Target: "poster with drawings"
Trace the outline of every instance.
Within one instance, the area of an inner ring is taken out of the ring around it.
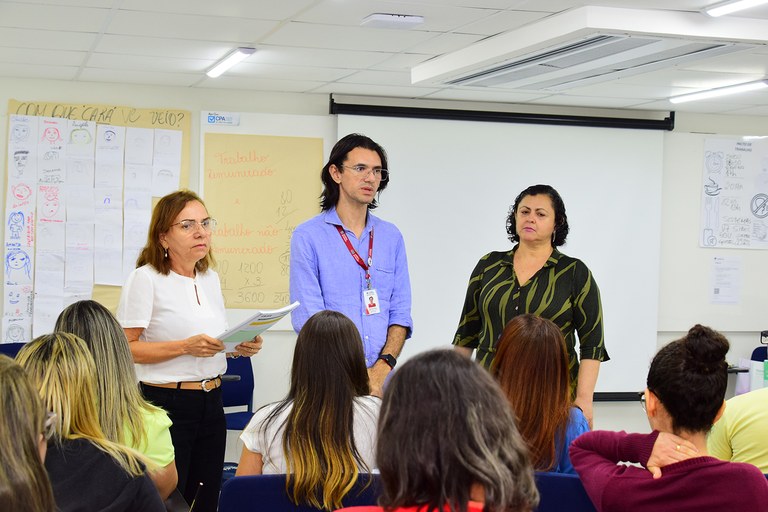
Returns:
[[[4,227],[4,262],[2,330],[0,342],[25,342],[52,329],[55,319],[63,307],[75,301],[91,297],[95,284],[121,285],[124,280],[123,262],[124,194],[131,198],[130,217],[141,221],[132,223],[130,241],[145,240],[151,207],[152,162],[158,159],[174,163],[174,180],[167,180],[166,188],[179,188],[178,162],[182,161],[181,131],[151,128],[135,128],[129,131],[131,139],[126,139],[126,127],[92,121],[38,116],[10,115],[6,166],[7,180]],[[175,143],[165,145],[162,156],[153,152],[153,141],[159,135]],[[137,251],[132,245],[131,256]]]
[[[745,137],[736,139],[706,139],[703,158],[703,175],[701,193],[701,222],[699,242],[701,247],[755,249],[768,249],[768,138],[754,137]]]

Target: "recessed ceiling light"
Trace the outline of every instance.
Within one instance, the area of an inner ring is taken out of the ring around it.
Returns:
[[[727,0],[729,1],[720,2],[711,6],[702,9],[705,14],[713,17],[717,17],[729,14],[768,3],[768,0]]]
[[[669,101],[674,104],[692,101],[707,99],[757,90],[768,87],[768,79],[739,84],[701,91],[694,93],[686,94],[669,98]]]
[[[210,70],[206,72],[207,76],[214,78],[218,77],[230,68],[255,52],[255,48],[244,47],[237,48],[215,64]]]
[[[424,23],[424,17],[417,15],[390,14],[388,13],[372,13],[362,20],[361,26],[376,28],[401,29],[409,29]]]

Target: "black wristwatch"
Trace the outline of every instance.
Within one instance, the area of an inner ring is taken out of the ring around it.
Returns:
[[[381,354],[378,358],[379,360],[383,360],[391,369],[394,369],[397,363],[397,359],[393,356],[390,354]]]

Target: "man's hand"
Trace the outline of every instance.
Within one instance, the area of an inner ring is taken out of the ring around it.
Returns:
[[[383,388],[385,380],[391,369],[387,363],[382,360],[378,360],[372,367],[368,368],[370,394],[382,398],[383,396]]]

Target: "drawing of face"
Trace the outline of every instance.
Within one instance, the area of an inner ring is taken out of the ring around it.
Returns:
[[[158,172],[158,177],[171,178],[173,177],[173,173],[171,170],[165,169],[160,169]]]
[[[59,132],[58,128],[54,127],[49,127],[44,130],[43,135],[43,140],[50,142],[48,143],[53,143],[57,142],[61,140],[60,132]]]
[[[58,197],[52,197],[45,200],[42,206],[42,215],[47,218],[53,218],[59,210],[60,203]]]
[[[29,135],[29,126],[24,124],[15,124],[12,130],[12,137],[11,137],[13,141],[23,141],[27,139]]]
[[[18,304],[20,301],[20,295],[22,295],[18,292],[12,291],[9,294],[8,298],[10,304]]]
[[[9,252],[6,258],[6,271],[9,275],[14,270],[18,270],[23,269],[28,277],[29,276],[30,266],[30,260],[28,255],[24,251],[18,250],[14,250]]]
[[[23,341],[24,337],[24,328],[16,324],[11,324],[8,328],[6,332],[6,342],[19,342]]]
[[[104,140],[107,142],[111,142],[115,139],[116,135],[116,132],[112,130],[106,130],[104,133]]]
[[[75,144],[87,144],[91,142],[91,135],[86,129],[80,128],[72,130],[70,137],[70,143]]]
[[[15,151],[13,156],[14,160],[14,165],[16,169],[17,173],[17,177],[20,177],[23,173],[26,167],[29,155],[29,151],[23,150]]]
[[[49,161],[52,160],[58,160],[59,158],[59,152],[57,151],[46,151],[43,156],[43,160]]]
[[[12,191],[13,195],[17,200],[22,201],[27,200],[31,195],[31,189],[25,184],[19,184],[14,186]]]

